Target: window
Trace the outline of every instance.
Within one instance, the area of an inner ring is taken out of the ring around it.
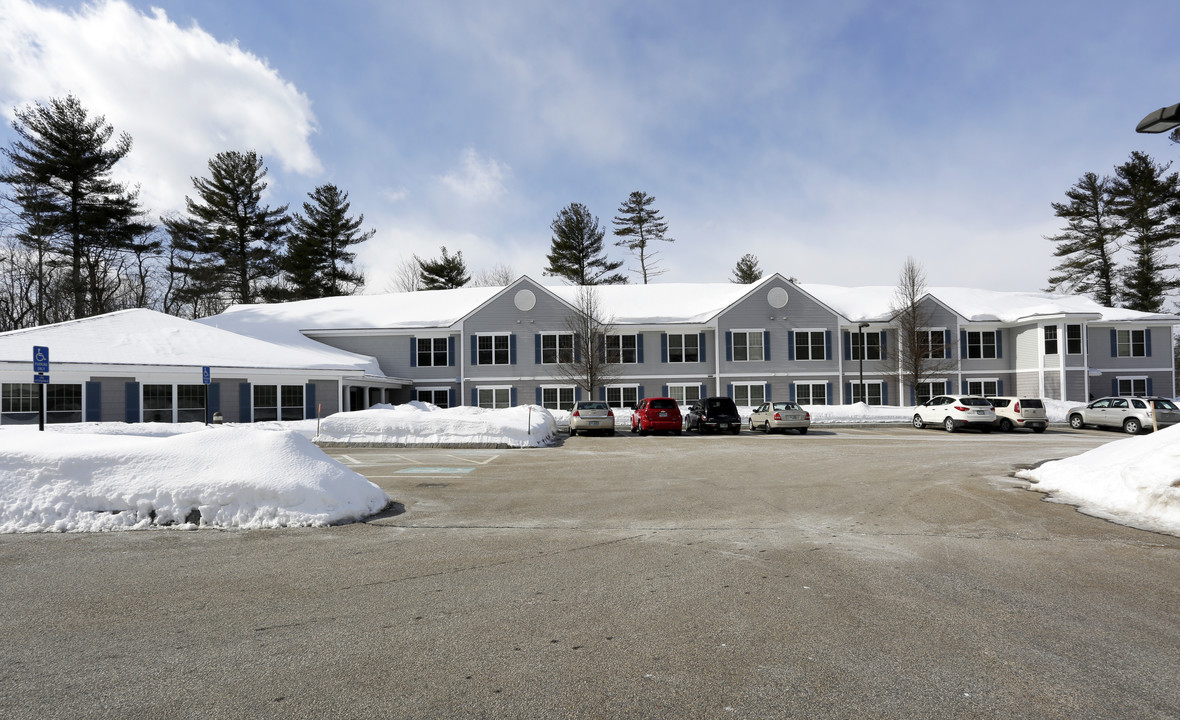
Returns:
[[[921,358],[928,359],[941,359],[946,357],[945,334],[945,330],[941,329],[931,329],[929,330],[918,330],[916,333],[916,346]]]
[[[1054,355],[1058,354],[1058,330],[1057,326],[1044,326],[1044,351],[1045,355]]]
[[[573,363],[574,359],[574,339],[572,333],[562,334],[544,334],[540,336],[541,348],[541,364],[547,364]]]
[[[609,386],[605,388],[606,394],[606,400],[609,407],[616,408],[629,407],[634,408],[638,403],[639,397],[638,386]]]
[[[13,424],[38,423],[39,419],[38,391],[35,383],[4,383],[0,389],[0,423]]]
[[[850,338],[851,360],[861,360],[861,341],[863,336],[864,344],[864,354],[863,359],[868,360],[880,360],[882,356],[881,353],[881,333],[877,332],[866,333],[854,332],[850,332]]]
[[[979,380],[967,380],[967,394],[972,395],[989,397],[999,395],[999,383],[998,379],[983,379]]]
[[[280,396],[282,401],[281,412],[281,419],[285,421],[290,420],[302,420],[304,416],[304,402],[303,393],[304,389],[302,385],[282,385]]]
[[[1076,324],[1066,325],[1066,350],[1067,354],[1075,355],[1082,354],[1083,350],[1083,343],[1082,326]]]
[[[1117,330],[1117,357],[1146,357],[1146,330]]]
[[[449,365],[449,338],[417,338],[417,366],[422,367],[444,367]]]
[[[507,387],[496,387],[492,388],[478,388],[477,393],[478,407],[488,409],[502,409],[510,407],[511,399],[511,389]]]
[[[575,389],[572,385],[568,387],[545,387],[541,388],[541,403],[544,408],[552,410],[572,410],[575,400]]]
[[[997,358],[997,331],[966,331],[966,338],[967,342],[966,357],[972,359],[984,358],[989,359]]]
[[[417,390],[416,397],[417,401],[432,404],[442,408],[449,407],[449,390],[445,388],[421,388]]]
[[[945,380],[939,380],[920,383],[916,386],[915,391],[916,402],[919,404],[930,401],[933,398],[946,392],[947,390],[947,384]]]
[[[760,405],[766,401],[764,383],[735,383],[733,386],[733,398],[736,405],[741,406],[756,406]]]
[[[1118,395],[1123,396],[1143,397],[1148,395],[1147,382],[1147,377],[1141,377],[1127,378],[1121,377],[1117,379]]]
[[[477,335],[477,365],[510,365],[510,334],[500,334],[498,335]]]
[[[735,362],[763,361],[764,357],[763,339],[764,335],[762,330],[757,331],[736,331],[732,333],[732,357]]]
[[[872,381],[864,383],[863,392],[864,397],[862,397],[862,386],[857,382],[851,382],[851,403],[864,402],[868,405],[876,405],[878,406],[883,404],[883,385],[881,381]]]
[[[676,363],[699,362],[700,355],[699,348],[699,334],[668,334],[668,361]]]
[[[606,362],[614,364],[630,364],[637,363],[637,335],[609,335],[605,337],[606,357]]]
[[[253,422],[273,421],[278,419],[278,386],[262,385],[253,385]],[[145,399],[146,397],[146,385],[145,387]]]
[[[795,331],[795,359],[802,361],[826,359],[826,333],[822,330],[816,331]]]
[[[205,408],[205,385],[178,385],[176,389],[177,405],[177,422],[196,422],[205,423],[207,419]]]
[[[676,400],[679,405],[688,405],[700,399],[701,395],[701,388],[699,384],[679,385],[668,385],[668,396]]]
[[[144,384],[142,388],[143,398],[143,421],[148,422],[160,422],[169,423],[173,422],[173,401],[173,385],[152,385]]]
[[[802,405],[827,405],[827,383],[797,383],[795,386],[795,392],[796,402]]]

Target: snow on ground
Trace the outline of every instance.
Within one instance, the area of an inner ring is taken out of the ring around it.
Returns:
[[[1036,468],[1018,472],[1017,477],[1032,482],[1032,489],[1050,494],[1052,501],[1076,505],[1084,513],[1134,527],[1180,535],[1180,426],[1173,426],[1148,435],[1132,436],[1106,444],[1077,456],[1046,463]]]
[[[557,434],[557,424],[549,410],[536,406],[524,406],[495,410],[466,406],[447,409],[416,401],[401,405],[376,405],[366,410],[334,414],[322,420],[317,440],[324,443],[376,443],[436,446],[459,445],[486,445],[516,447],[542,447],[552,444]]]

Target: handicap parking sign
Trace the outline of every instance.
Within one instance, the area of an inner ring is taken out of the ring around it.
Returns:
[[[35,373],[49,373],[49,351],[48,347],[40,346],[34,346],[33,351],[33,369]]]

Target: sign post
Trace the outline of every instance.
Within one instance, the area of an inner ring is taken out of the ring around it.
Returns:
[[[38,406],[39,430],[43,432],[45,428],[46,417],[45,400],[45,387],[49,382],[49,349],[45,346],[33,346],[33,361],[34,381],[38,388]]]
[[[206,426],[210,425],[209,389],[209,386],[211,382],[211,372],[209,366],[202,366],[202,383],[204,387],[204,405]]]

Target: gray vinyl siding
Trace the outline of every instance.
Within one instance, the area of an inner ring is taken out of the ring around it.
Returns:
[[[1044,381],[1045,387],[1044,397],[1048,398],[1057,399],[1061,398],[1062,386],[1060,372],[1054,372],[1052,373],[1046,373]]]
[[[1018,369],[1031,369],[1039,366],[1039,360],[1041,353],[1038,328],[1034,325],[1026,325],[1008,330],[1013,339],[1015,354],[1012,359],[1013,366]]]
[[[1011,356],[1013,351],[1007,331],[993,327],[975,327],[969,324],[965,324],[961,326],[958,351],[955,356],[962,358],[961,366],[962,372],[975,373],[1001,373],[1012,368]],[[967,358],[967,347],[963,345],[962,338],[966,333],[979,331],[988,332],[996,332],[998,340],[998,356],[994,358]]]
[[[1016,385],[1014,394],[1024,396],[1041,397],[1040,378],[1040,373],[1030,371],[1016,373]]]
[[[1084,370],[1067,370],[1066,375],[1066,394],[1063,400],[1074,402],[1088,402],[1086,383],[1086,371]]]
[[[239,385],[246,382],[245,378],[229,378],[215,377],[216,382],[220,385],[219,409],[225,422],[238,422],[240,417]]]
[[[385,375],[392,377],[410,377],[410,332],[406,336],[385,334],[338,336],[311,336],[314,340],[341,350],[374,357]]]
[[[135,377],[120,377],[92,376],[88,381],[100,383],[101,403],[100,422],[121,422],[126,420],[126,410],[125,393],[126,383],[135,381]]]
[[[562,384],[554,372],[554,366],[537,363],[535,357],[535,338],[538,334],[569,331],[567,320],[573,310],[542,287],[527,282],[511,286],[468,317],[463,323],[464,331],[460,352],[464,353],[464,370],[468,385],[462,404],[471,404],[470,391],[473,384],[512,385],[517,388],[517,404],[533,403],[534,398],[533,387],[539,380],[546,384]],[[515,363],[496,365],[479,365],[472,362],[472,339],[483,334],[511,334],[515,347]],[[529,290],[535,295],[535,305],[527,311],[520,310],[515,303],[516,294],[523,290]]]
[[[1142,325],[1127,324],[1118,326],[1090,326],[1087,336],[1088,346],[1090,351],[1089,364],[1091,368],[1108,369],[1122,373],[1134,371],[1138,368],[1164,368],[1173,366],[1173,348],[1170,327],[1146,327]],[[1117,357],[1113,351],[1111,333],[1119,329],[1126,330],[1146,330],[1150,335],[1150,355],[1143,357]],[[1104,391],[1099,396],[1108,392]]]
[[[333,380],[312,380],[311,384],[315,386],[315,399],[319,409],[320,418],[339,412],[339,383]],[[315,408],[311,416],[315,418]],[[234,400],[235,406],[237,401],[235,396]],[[225,395],[223,390],[223,404]]]

